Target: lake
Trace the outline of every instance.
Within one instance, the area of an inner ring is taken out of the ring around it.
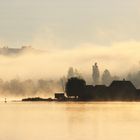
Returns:
[[[28,102],[29,103],[15,102],[17,103],[11,102],[6,103],[0,103],[0,140],[140,140],[140,103],[122,102],[124,103],[118,102],[68,102],[36,102],[32,103]]]

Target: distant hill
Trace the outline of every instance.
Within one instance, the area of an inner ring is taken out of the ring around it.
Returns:
[[[0,48],[0,55],[5,55],[6,56],[13,55],[17,55],[25,53],[41,53],[45,52],[40,50],[30,47],[32,46],[23,46],[20,48],[10,48],[6,46],[7,47],[4,47]]]

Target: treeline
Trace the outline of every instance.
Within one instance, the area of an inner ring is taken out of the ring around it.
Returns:
[[[107,69],[104,70],[102,74],[100,74],[100,71],[98,66],[96,62],[92,67],[92,74],[93,84],[96,85],[100,84],[107,85],[107,86],[114,80],[120,80],[121,78],[120,77],[115,75],[111,75],[111,72]]]
[[[59,80],[38,79],[38,80],[27,79],[27,80],[14,79],[7,81],[0,79],[0,94],[4,95],[19,96],[40,96],[40,94],[47,96],[53,95],[54,92],[65,92],[65,87],[68,80],[69,79],[73,77],[76,77],[81,79],[85,79],[85,77],[76,69],[72,67],[71,66],[68,70],[67,74],[59,79]],[[93,85],[102,84],[109,86],[112,81],[115,80],[121,80],[124,78],[133,82],[133,84],[137,87],[135,88],[140,88],[140,71],[138,71],[134,73],[130,73],[123,77],[112,75],[110,71],[107,69],[104,70],[103,73],[101,73],[97,63],[95,63],[92,67],[92,72],[90,77],[92,80],[89,84]]]
[[[127,75],[122,76],[116,75],[112,75],[109,69],[102,70],[104,71],[101,73],[97,63],[96,63],[92,66],[92,70],[91,77],[89,77],[86,79],[90,78],[89,79],[91,78],[93,80],[88,84],[95,85],[102,84],[108,86],[109,86],[112,81],[117,80],[121,80],[125,79],[130,81],[138,88],[140,88],[140,71],[135,72],[126,74]],[[66,84],[67,80],[73,77],[76,77],[81,79],[85,79],[86,77],[85,77],[76,69],[72,67],[70,67],[66,76],[63,76],[60,80],[61,85],[63,88],[63,90]]]
[[[94,85],[101,84],[108,85],[106,86],[110,85],[110,83],[114,80],[120,80],[125,79],[130,81],[138,88],[140,88],[140,71],[135,72],[131,73],[131,72],[127,74],[125,75],[127,76],[122,77],[120,76],[112,75],[110,71],[107,69],[105,69],[101,75],[100,77],[100,71],[98,66],[97,63],[95,63],[92,68],[92,75],[93,83]]]
[[[85,78],[88,79],[92,78],[92,82],[91,80],[89,84],[94,85],[103,84],[108,86],[113,80],[119,80],[120,78],[120,77],[115,75],[113,76],[108,69],[105,69],[102,74],[101,74],[98,66],[96,62],[92,67],[92,73],[90,78]],[[69,79],[73,77],[76,77],[82,79],[86,79],[82,77],[85,77],[76,69],[72,67],[71,66],[68,70],[67,75],[62,77],[60,80],[61,85],[65,91],[65,87],[66,83],[68,80]]]

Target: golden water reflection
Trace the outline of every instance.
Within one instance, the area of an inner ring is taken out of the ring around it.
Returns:
[[[140,134],[139,132],[140,128],[140,103],[124,103],[118,102],[114,103],[110,102],[106,103],[102,102],[99,103],[95,102],[64,103],[60,102],[61,103],[53,102],[50,103],[46,102],[40,103],[6,103],[8,104],[0,103],[0,140],[72,140],[119,140],[140,140]]]

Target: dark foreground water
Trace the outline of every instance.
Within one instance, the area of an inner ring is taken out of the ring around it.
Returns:
[[[0,102],[0,140],[140,140],[140,103],[103,103],[105,102],[99,103],[89,102],[83,103],[85,102],[77,103],[59,103],[51,102],[53,103],[44,102],[39,103],[9,103],[5,104]]]

